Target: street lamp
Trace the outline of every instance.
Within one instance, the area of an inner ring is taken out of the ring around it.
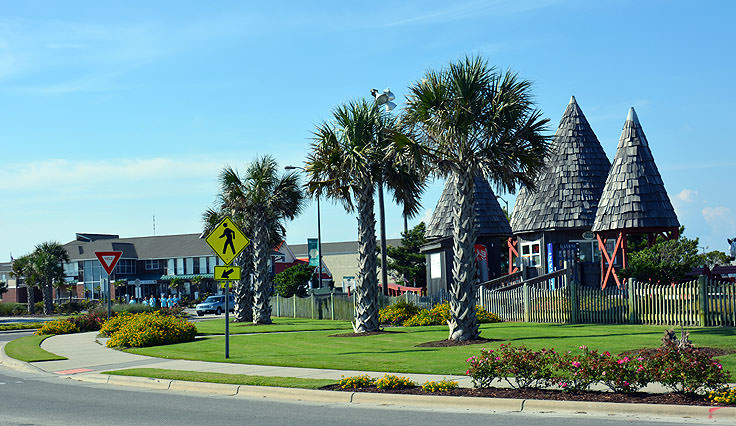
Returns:
[[[316,198],[317,202],[317,214],[318,236],[318,268],[319,273],[318,277],[319,287],[321,290],[322,286],[322,259],[321,240],[320,205],[319,197],[317,194]],[[299,169],[305,172],[307,171],[303,167],[287,165],[284,169],[289,170]]]
[[[506,210],[505,210],[507,215],[511,214],[510,213],[509,210],[508,201],[503,198],[503,197],[496,195],[496,198],[499,199],[504,202],[506,206]]]
[[[381,278],[383,286],[383,294],[388,296],[387,259],[387,253],[385,232],[385,214],[382,178],[378,184],[379,207],[380,231],[381,255]],[[377,106],[385,105],[386,111],[389,112],[395,108],[396,104],[392,102],[395,98],[394,94],[393,94],[388,87],[383,92],[379,92],[376,88],[369,91],[374,98]],[[405,222],[405,230],[406,228],[406,216],[404,216]]]

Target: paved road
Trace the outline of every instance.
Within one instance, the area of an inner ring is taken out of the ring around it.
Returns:
[[[341,425],[414,425],[431,426],[435,425],[474,426],[489,424],[497,425],[550,426],[621,426],[627,424],[641,424],[674,425],[683,423],[654,423],[650,421],[598,418],[577,416],[572,418],[510,413],[506,414],[452,413],[427,410],[423,411],[341,404],[284,403],[227,396],[202,396],[100,385],[83,384],[50,375],[42,376],[10,370],[0,366],[0,425],[167,425],[285,425],[318,425],[322,426]]]
[[[0,342],[5,342],[19,338],[25,336],[32,335],[35,330],[27,331],[23,330],[25,331],[6,331],[0,332]]]

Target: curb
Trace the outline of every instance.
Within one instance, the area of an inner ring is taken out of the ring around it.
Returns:
[[[266,398],[284,401],[295,401],[321,403],[361,404],[422,409],[483,412],[487,413],[508,412],[538,414],[584,415],[634,417],[651,417],[669,419],[688,419],[725,421],[731,423],[736,422],[736,407],[685,406],[679,405],[617,403],[601,402],[564,401],[446,396],[434,395],[415,395],[333,391],[291,388],[224,384],[96,374],[96,372],[66,378],[85,382],[137,387],[178,392],[191,392],[212,395],[225,395],[243,398]]]
[[[4,343],[0,343],[0,364],[12,369],[24,371],[39,374],[48,375],[49,373],[29,363],[15,359],[6,354],[4,349],[6,342],[2,342]]]

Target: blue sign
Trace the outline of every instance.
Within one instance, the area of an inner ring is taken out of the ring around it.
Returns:
[[[319,254],[318,239],[308,238],[308,250],[309,266],[319,266]]]
[[[554,265],[553,244],[551,243],[547,243],[547,273],[552,273],[554,270]],[[553,291],[555,288],[555,281],[556,280],[552,279],[548,282],[550,282],[550,286]]]

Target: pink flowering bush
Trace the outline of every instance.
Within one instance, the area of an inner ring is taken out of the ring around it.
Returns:
[[[499,379],[503,377],[502,362],[493,349],[488,350],[483,347],[479,356],[471,356],[465,360],[469,365],[466,375],[471,376],[474,388],[488,388],[495,379]]]
[[[600,381],[608,387],[611,391],[621,393],[628,393],[635,392],[646,386],[652,380],[650,367],[646,359],[640,356],[633,358],[627,356],[619,357],[612,356],[608,352],[604,352],[600,365]]]
[[[585,346],[579,346],[580,352],[570,352],[559,354],[556,365],[557,372],[556,381],[559,387],[566,391],[573,392],[578,392],[587,390],[591,385],[600,381],[601,377],[600,364],[601,366],[601,355],[595,350],[590,350]]]
[[[537,352],[523,346],[514,347],[509,344],[502,344],[497,351],[482,349],[480,356],[472,356],[465,361],[471,365],[466,372],[472,379],[475,387],[489,387],[494,379],[501,378],[505,380],[514,388],[547,387],[554,381],[554,368],[556,364],[557,356],[553,350],[542,349]]]
[[[725,388],[730,379],[730,374],[722,369],[722,365],[711,357],[695,348],[679,348],[673,344],[668,344],[658,349],[656,353],[646,361],[652,372],[652,379],[660,383],[675,392],[682,393],[702,393],[708,390],[720,390]]]

